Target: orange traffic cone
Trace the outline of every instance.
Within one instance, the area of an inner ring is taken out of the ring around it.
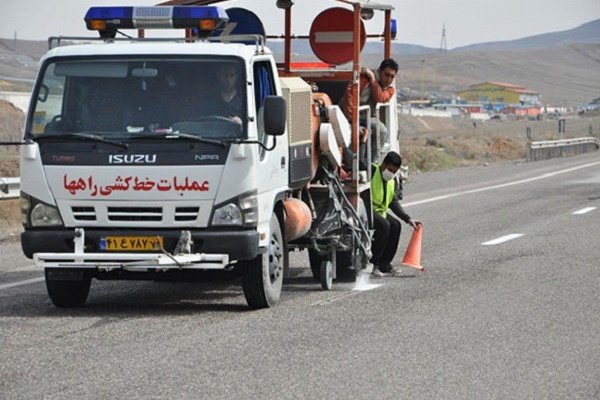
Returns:
[[[420,223],[413,232],[402,262],[405,266],[406,265],[422,271],[425,269],[421,264],[421,248],[422,230],[422,226]]]

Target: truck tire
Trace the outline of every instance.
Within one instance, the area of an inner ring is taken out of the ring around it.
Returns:
[[[63,308],[82,307],[86,301],[89,294],[91,282],[91,277],[84,275],[79,280],[65,280],[49,279],[49,273],[47,268],[45,274],[45,280],[48,294],[52,302],[56,307]]]
[[[280,225],[275,213],[272,217],[270,225],[270,237],[268,247],[266,253],[258,256],[253,260],[242,262],[243,284],[243,289],[245,297],[250,308],[257,309],[272,307],[279,301],[281,293],[284,271],[284,256],[285,248]]]

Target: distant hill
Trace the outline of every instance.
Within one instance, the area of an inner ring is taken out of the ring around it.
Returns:
[[[490,51],[494,50],[507,51],[514,51],[532,49],[549,48],[574,44],[600,44],[600,18],[570,30],[548,33],[531,36],[516,40],[480,43],[455,48],[451,51]]]
[[[0,56],[3,56],[7,54],[15,54],[37,60],[48,50],[48,41],[38,41],[22,40],[6,39],[0,38]]]
[[[419,45],[399,43],[392,43],[392,53],[400,56],[420,54],[427,54],[440,51],[437,49],[431,48]],[[314,58],[314,56],[308,40],[300,39],[292,41],[292,48],[294,54],[305,59],[309,58]],[[363,55],[370,54],[382,54],[383,43],[370,41],[365,44],[362,53]],[[283,54],[284,44],[282,40],[269,40],[267,43],[268,47],[276,54]]]
[[[541,94],[543,102],[558,105],[573,106],[586,103],[600,96],[600,44],[574,44],[564,46],[516,51],[454,51],[399,57],[400,69],[397,80],[397,87],[420,91],[421,86],[427,94],[451,95],[472,84],[488,81],[508,82],[524,86]],[[369,60],[373,66],[378,61],[374,58]]]
[[[37,72],[40,57],[47,51],[48,47],[47,42],[43,41],[33,41],[4,39],[0,39],[0,90],[7,91],[25,91],[29,90]]]

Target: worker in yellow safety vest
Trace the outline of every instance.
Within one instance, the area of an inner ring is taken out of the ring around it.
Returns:
[[[380,165],[373,164],[372,169],[371,193],[373,208],[374,235],[372,245],[373,276],[380,277],[386,274],[396,274],[400,272],[400,268],[390,265],[396,253],[401,233],[401,225],[397,217],[415,229],[422,222],[414,220],[405,212],[400,203],[402,188],[401,182],[397,182],[396,177],[403,161],[397,152],[388,152]],[[396,217],[389,215],[388,211],[392,211]]]

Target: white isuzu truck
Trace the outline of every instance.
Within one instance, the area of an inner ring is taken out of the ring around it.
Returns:
[[[361,18],[376,11],[385,12],[384,47],[389,58],[391,36],[390,6],[354,1],[335,1],[352,28],[347,34],[349,71],[327,63],[294,63],[291,59],[291,1],[277,1],[277,10],[286,13],[285,61],[278,64],[265,43],[265,32],[236,34],[235,27],[256,16],[250,10],[218,8],[213,0],[150,7],[92,7],[84,18],[89,29],[100,31],[100,39],[50,38],[50,51],[42,58],[26,123],[21,153],[22,249],[44,272],[50,300],[59,308],[84,305],[89,292],[91,279],[185,279],[197,271],[235,269],[241,273],[244,294],[251,309],[269,307],[278,302],[288,265],[288,251],[308,248],[313,276],[328,290],[333,279],[353,276],[367,265],[370,254],[370,219],[369,170],[359,170],[358,115],[371,119],[371,112],[362,107],[354,121],[347,121],[336,104],[348,82],[358,86],[361,37],[365,35]],[[397,131],[395,98],[388,104],[377,105],[377,115],[393,133]],[[145,38],[145,28],[185,28],[185,36],[177,39]],[[236,99],[228,102],[221,96],[225,84]],[[138,37],[121,37],[122,30],[138,29]],[[397,137],[392,137],[387,147],[398,149]],[[342,154],[350,154],[348,163],[344,165]]]

